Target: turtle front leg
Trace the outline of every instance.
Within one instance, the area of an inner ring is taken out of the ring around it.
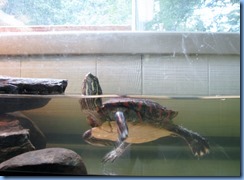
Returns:
[[[118,138],[118,144],[122,143],[128,136],[128,128],[125,117],[124,116],[123,112],[119,111],[115,113],[115,118],[117,126]]]
[[[117,143],[117,147],[106,155],[103,159],[102,161],[103,163],[108,162],[112,162],[117,158],[121,156],[126,149],[130,144],[125,142],[125,141],[128,136],[128,128],[125,117],[124,116],[123,112],[119,111],[115,113],[115,120],[117,125],[118,139]]]

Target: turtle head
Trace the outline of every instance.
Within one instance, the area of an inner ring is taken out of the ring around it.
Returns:
[[[85,77],[83,81],[82,88],[82,95],[90,95],[88,96],[97,95],[102,95],[102,90],[97,77],[93,75],[89,72]],[[101,107],[102,105],[102,98],[98,97],[93,97],[95,98],[83,98],[80,100],[82,107],[82,109],[97,110],[97,108]]]
[[[82,89],[82,94],[85,95],[100,95],[102,94],[102,90],[97,77],[93,75],[89,72],[85,77],[83,82]]]

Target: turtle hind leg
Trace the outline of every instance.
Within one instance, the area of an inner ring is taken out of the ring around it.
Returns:
[[[203,137],[197,133],[187,129],[181,126],[173,125],[169,128],[170,130],[171,131],[178,136],[182,137],[188,144],[191,150],[194,155],[195,156],[199,157],[204,156],[204,155],[209,153],[210,149],[210,147],[207,140]]]
[[[114,160],[121,156],[127,148],[131,145],[130,143],[122,142],[119,146],[115,147],[117,148],[111,151],[107,154],[106,154],[102,160],[102,163],[113,162],[114,162]]]

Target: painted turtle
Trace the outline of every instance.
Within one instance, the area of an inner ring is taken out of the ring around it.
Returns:
[[[128,98],[125,97],[113,98],[103,103],[101,97],[81,98],[80,103],[82,111],[86,114],[88,122],[91,127],[91,129],[85,132],[83,135],[84,140],[90,144],[101,146],[116,144],[115,149],[110,152],[103,158],[102,162],[112,162],[117,158],[121,156],[127,147],[131,144],[137,144],[152,141],[162,137],[171,136],[178,136],[184,139],[187,143],[195,156],[200,157],[208,153],[209,153],[209,145],[206,139],[201,136],[197,133],[189,130],[181,126],[173,124],[172,119],[177,116],[178,112],[171,110],[169,110],[157,103],[147,99]],[[82,87],[82,95],[102,95],[102,90],[100,86],[98,78],[90,73],[88,73],[84,79]]]

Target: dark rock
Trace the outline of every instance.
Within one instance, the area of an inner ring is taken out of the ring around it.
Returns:
[[[1,114],[0,117],[0,162],[1,162],[8,159],[25,152],[31,151],[35,149],[41,149],[46,147],[46,139],[44,135],[36,125],[29,119],[20,113],[15,112],[17,113],[5,114]]]
[[[17,111],[28,110],[42,107],[46,105],[50,100],[50,98],[39,98],[35,97],[31,98],[25,98],[7,97],[8,98],[2,97],[4,98],[0,98],[0,114],[5,113]]]
[[[23,130],[17,128],[13,128],[12,133],[10,130],[4,131],[1,130],[0,137],[0,162],[4,161],[15,156],[35,149],[33,145],[31,143],[29,139],[29,134],[28,130],[25,129]],[[15,126],[19,123],[16,121],[14,121],[9,124],[9,122],[7,126]]]
[[[64,93],[65,90],[67,86],[68,81],[67,80],[55,79],[51,79],[31,78],[17,78],[5,77],[1,77],[0,80],[0,94],[60,94]]]
[[[68,81],[67,80],[55,79],[51,79],[29,78],[16,78],[4,77],[0,77],[0,94],[27,94],[44,95],[59,94],[63,94],[67,86]],[[44,97],[27,97],[13,96],[7,95],[9,96],[0,96],[0,114],[3,113],[33,109],[42,107],[46,105],[50,100],[50,98]]]
[[[0,164],[0,171],[10,171],[14,172],[15,171],[20,172],[20,171],[36,173],[40,173],[44,175],[47,174],[57,174],[80,175],[86,175],[87,171],[82,159],[78,154],[71,150],[62,148],[46,148],[48,149],[37,150],[29,152],[27,152],[12,158]]]
[[[16,113],[11,113],[7,114],[10,119],[12,118],[13,119],[17,118],[18,119],[20,124],[24,129],[28,129],[29,131],[30,136],[30,140],[35,147],[37,149],[41,149],[46,148],[46,138],[42,131],[39,128],[33,121],[21,113],[19,112],[14,112]],[[0,116],[1,118],[1,114]]]

